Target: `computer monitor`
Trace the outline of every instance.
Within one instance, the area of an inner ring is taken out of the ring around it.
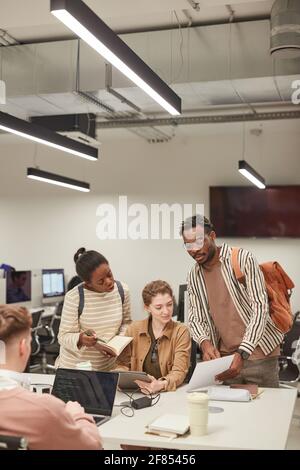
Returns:
[[[31,289],[31,271],[10,271],[6,273],[6,303],[8,304],[23,303],[31,301],[32,294]]]
[[[64,269],[42,269],[42,289],[43,303],[48,303],[57,302],[61,301],[65,293],[65,288]]]

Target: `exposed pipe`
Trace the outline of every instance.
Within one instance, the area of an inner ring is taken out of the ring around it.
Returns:
[[[101,121],[97,121],[96,125],[97,129],[117,129],[134,127],[165,126],[192,125],[198,124],[227,123],[241,122],[262,121],[288,119],[300,119],[300,111],[280,111],[276,112],[263,112],[254,114],[246,113],[239,114],[195,116],[174,118],[160,118],[139,120],[135,119],[129,120],[124,119],[119,121],[118,120],[107,122]]]
[[[0,42],[0,46],[4,46],[17,45],[21,43],[18,41],[13,37],[6,31],[0,28],[0,40],[3,41],[3,42]],[[2,43],[4,42],[4,44]]]

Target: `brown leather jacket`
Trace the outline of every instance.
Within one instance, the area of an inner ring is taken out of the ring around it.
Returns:
[[[165,329],[158,343],[158,350],[159,360],[162,376],[167,382],[167,391],[174,391],[178,386],[182,384],[187,374],[190,363],[191,340],[189,331],[186,325],[170,320]],[[121,354],[118,358],[114,368],[116,370],[123,370],[142,371],[144,362],[151,345],[151,340],[148,329],[149,318],[141,321],[135,321],[129,325],[126,331],[126,336],[130,336],[134,339]]]

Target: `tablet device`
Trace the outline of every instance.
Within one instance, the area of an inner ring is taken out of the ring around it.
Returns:
[[[120,371],[119,374],[118,388],[121,390],[129,390],[134,391],[139,389],[138,385],[134,381],[139,380],[146,382],[151,382],[151,380],[145,372],[131,371]]]

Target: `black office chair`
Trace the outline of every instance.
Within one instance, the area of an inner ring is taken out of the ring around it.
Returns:
[[[31,313],[32,322],[31,333],[32,338],[31,347],[31,355],[33,356],[37,354],[39,352],[40,348],[38,333],[37,333],[42,323],[42,315],[44,311],[43,309]]]
[[[12,436],[4,436],[0,435],[0,450],[26,450],[28,445],[27,441],[24,437]]]
[[[281,354],[279,358],[279,378],[280,384],[296,384],[300,379],[300,312],[297,312],[294,317],[293,324],[291,330],[285,335],[284,340],[282,345]]]
[[[187,383],[189,382],[192,376],[197,363],[198,345],[192,338],[191,341],[191,349],[190,362],[190,366],[188,372],[186,376],[185,381]]]
[[[53,325],[56,318],[54,314],[51,319],[49,324],[40,324],[37,328],[35,332],[36,337],[36,341],[38,345],[38,349],[32,355],[35,361],[39,361],[38,362],[29,366],[29,372],[39,372],[44,373],[56,371],[54,365],[48,364],[47,359],[47,354],[46,347],[51,345],[55,342],[56,336],[53,330]]]

